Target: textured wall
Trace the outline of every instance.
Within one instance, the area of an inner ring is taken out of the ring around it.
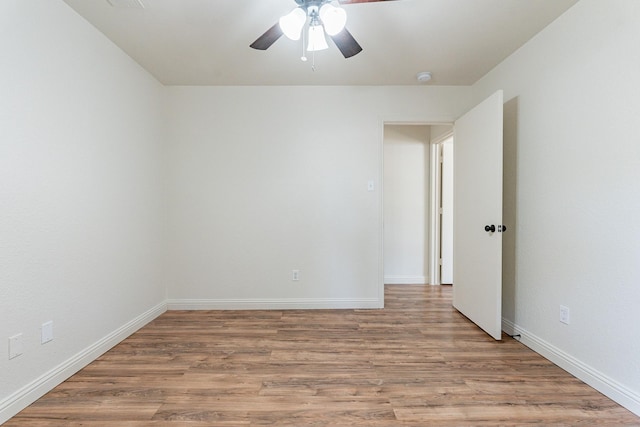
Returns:
[[[451,121],[469,107],[470,87],[170,87],[168,99],[170,106],[170,135],[169,246],[172,258],[169,293],[172,300],[204,300],[213,306],[228,306],[232,303],[277,306],[281,303],[353,306],[381,304],[382,259],[381,196],[383,121]],[[292,269],[300,269],[301,281],[291,282]],[[368,180],[375,180],[376,191],[367,191]]]
[[[162,251],[161,128],[162,86],[62,2],[46,0],[5,0],[0,3],[0,50],[2,54],[0,69],[0,251],[0,408],[8,396],[164,300],[165,290],[160,271]],[[6,350],[7,337],[23,333],[24,354],[9,361]],[[40,345],[40,325],[47,321],[54,321],[54,341]]]
[[[507,215],[515,217],[515,247],[511,255],[513,266],[505,283],[505,313],[508,320],[523,328],[560,357],[595,378],[599,376],[601,388],[611,384],[620,401],[640,414],[640,285],[640,168],[640,129],[638,125],[640,106],[640,56],[637,51],[640,38],[640,3],[634,0],[583,0],[473,86],[477,102],[499,87],[505,90],[508,156],[517,163],[509,166],[507,180],[515,186],[516,197],[509,200]],[[559,308],[561,304],[571,308],[571,324],[559,323]]]

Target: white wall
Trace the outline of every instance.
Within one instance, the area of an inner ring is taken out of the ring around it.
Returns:
[[[517,194],[509,209],[516,222],[508,233],[515,233],[513,281],[505,283],[504,311],[508,325],[515,326],[525,342],[639,414],[640,410],[640,140],[638,117],[640,110],[640,54],[640,3],[636,0],[583,0],[473,86],[476,103],[498,88],[504,89],[508,116],[507,145],[517,164],[510,167]],[[560,304],[571,308],[571,324],[567,325],[558,322]]]
[[[169,307],[378,307],[382,302],[382,250],[380,182],[382,174],[382,134],[384,121],[451,121],[469,107],[469,87],[169,87],[171,158],[169,201],[170,206],[169,245],[172,263]],[[300,270],[301,279],[298,283],[291,280],[292,269]],[[367,192],[367,180],[375,180],[377,191]]]
[[[143,315],[166,299],[159,266],[162,246],[161,219],[161,125],[162,87],[148,74],[61,1],[41,0],[2,0],[0,8],[0,224],[0,423],[112,344],[131,332]],[[8,361],[7,337],[23,333],[24,354]],[[54,323],[54,341],[40,345],[40,325],[51,319]]]
[[[386,284],[427,284],[429,275],[429,237],[428,232],[429,226],[430,136],[430,126],[420,125],[385,125],[384,130],[384,280]]]
[[[12,361],[0,355],[0,421],[163,309],[166,284],[174,306],[366,306],[380,303],[382,202],[379,191],[366,192],[367,180],[382,177],[382,122],[387,121],[452,121],[472,105],[470,88],[424,87],[178,87],[165,89],[59,0],[6,0],[0,3],[0,243],[0,340],[22,331],[25,353]],[[518,194],[508,208],[514,217],[513,280],[506,283],[504,309],[507,324],[523,335],[522,340],[640,414],[640,314],[640,269],[640,198],[640,138],[636,115],[640,110],[639,3],[635,0],[583,0],[473,87],[475,102],[502,87],[513,117],[507,143],[517,163],[509,169]],[[162,176],[163,105],[165,90],[170,102],[168,175]],[[39,325],[53,319],[55,341],[39,345]],[[571,325],[557,321],[559,304],[571,307]],[[170,210],[165,223],[162,186],[167,185]],[[301,270],[300,283],[289,280],[293,268]],[[167,241],[163,241],[163,224],[168,227]],[[163,279],[162,264],[170,264]],[[164,260],[161,247],[170,248]]]

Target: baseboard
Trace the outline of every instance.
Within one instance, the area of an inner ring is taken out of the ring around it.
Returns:
[[[393,285],[396,284],[428,284],[429,282],[426,276],[384,276],[384,283]]]
[[[297,299],[169,299],[167,305],[169,310],[276,310],[299,309],[372,309],[383,308],[384,302],[377,298],[365,299],[343,299],[339,298],[333,299],[321,298],[317,299],[305,298]]]
[[[103,354],[114,346],[151,321],[166,311],[166,301],[152,308],[111,333],[78,353],[4,399],[0,403],[0,424],[5,422],[22,410]]]
[[[519,340],[525,345],[584,382],[619,404],[640,417],[640,394],[633,391],[624,385],[602,373],[535,335],[523,328],[507,319],[502,318],[503,331],[511,335],[520,335]]]

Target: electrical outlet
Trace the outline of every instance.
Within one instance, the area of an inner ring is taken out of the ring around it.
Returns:
[[[299,277],[300,273],[299,270],[292,270],[292,281],[299,281]]]
[[[570,324],[570,310],[567,306],[560,305],[560,314],[559,318],[560,322],[567,324]]]
[[[22,354],[23,353],[22,332],[9,338],[9,359],[12,359]]]
[[[41,344],[44,344],[49,342],[53,340],[53,324],[52,320],[42,324],[41,331]]]

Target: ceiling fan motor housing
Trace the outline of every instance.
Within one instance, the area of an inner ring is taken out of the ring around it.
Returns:
[[[329,0],[295,0],[299,7],[304,10],[307,15],[312,17],[317,16],[320,9],[324,4],[332,2]]]
[[[311,6],[317,6],[318,8],[322,5],[326,3],[328,3],[332,0],[295,0],[296,3],[301,7],[306,9],[307,8]]]
[[[327,25],[328,21],[322,22],[320,16],[322,13],[322,7],[330,4],[333,0],[294,0],[298,7],[288,15],[281,17],[281,20],[287,18],[298,10],[304,11],[307,17],[310,30],[320,28],[322,31],[322,44],[326,45],[326,41],[324,41],[324,32],[328,34],[345,58],[349,58],[361,52],[362,48],[348,30],[344,27],[346,20],[346,12],[338,6],[333,9],[341,11],[342,16],[338,13],[339,16],[334,21],[332,25]],[[249,46],[259,50],[266,50],[284,34],[280,21],[274,25]],[[294,40],[298,40],[297,33],[300,16],[293,20],[298,22],[292,25],[291,34],[286,36]],[[348,4],[365,2],[388,1],[390,0],[340,0],[338,4]],[[336,12],[328,11],[326,15],[334,17]],[[311,50],[320,50],[327,47],[315,49],[308,48]]]

